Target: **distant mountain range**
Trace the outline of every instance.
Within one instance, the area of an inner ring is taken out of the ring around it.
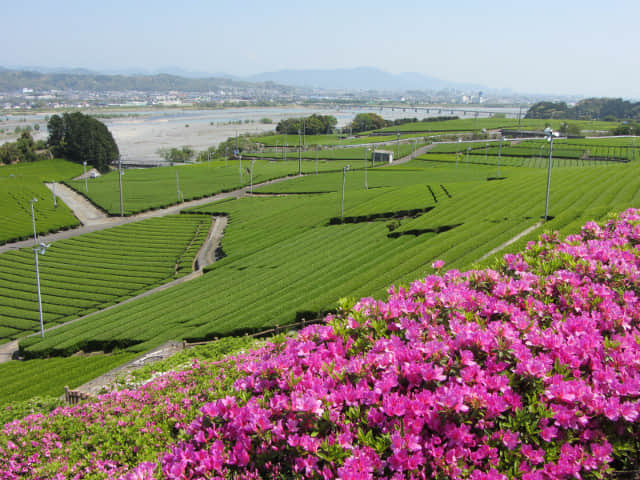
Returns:
[[[176,67],[168,67],[151,72],[127,70],[96,72],[80,68],[20,67],[9,69],[0,67],[0,90],[5,91],[26,87],[44,89],[109,90],[131,90],[150,91],[167,90],[206,91],[216,88],[237,86],[241,87],[260,86],[266,83],[292,87],[347,91],[364,91],[368,90],[385,91],[434,90],[450,89],[473,90],[487,90],[484,86],[466,83],[451,82],[418,73],[407,73],[393,74],[376,68],[366,67],[343,69],[280,70],[243,77],[220,73],[213,74],[186,70]]]
[[[245,79],[258,82],[271,81],[279,84],[303,87],[308,87],[335,90],[369,90],[396,91],[419,90],[440,90],[448,88],[467,89],[481,89],[486,88],[479,85],[451,82],[413,72],[394,74],[375,68],[367,67],[325,70],[320,69],[308,70],[283,70],[253,75]]]

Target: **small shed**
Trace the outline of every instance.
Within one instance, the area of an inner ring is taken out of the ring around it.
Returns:
[[[385,150],[373,150],[372,157],[372,162],[375,166],[376,163],[389,163],[389,164],[393,162],[393,152]]]

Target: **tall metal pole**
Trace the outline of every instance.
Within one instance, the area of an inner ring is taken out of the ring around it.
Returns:
[[[120,216],[122,217],[124,216],[123,201],[122,180],[122,172],[121,161],[121,157],[119,156],[118,168],[119,186],[120,211]]]
[[[53,204],[54,208],[57,208],[57,199],[55,191],[56,186],[56,182],[52,182],[52,186]]]
[[[318,174],[318,152],[319,148],[316,144],[316,154],[315,173]]]
[[[251,162],[250,177],[250,192],[252,195],[253,191],[253,170],[254,164],[256,160],[255,159]]]
[[[181,200],[181,194],[179,184],[179,179],[178,172],[176,169],[175,173],[176,177],[177,199],[178,197],[178,202],[182,201]]]
[[[550,187],[551,171],[552,161],[553,139],[553,135],[550,135],[550,147],[548,167],[547,185],[546,190],[545,216],[544,221],[546,222],[548,218],[548,213],[549,197]]]
[[[344,217],[344,195],[345,189],[346,171],[349,170],[350,166],[348,165],[344,167],[343,168],[343,177],[342,186],[341,207],[341,219],[345,218]]]
[[[34,245],[37,245],[37,238],[35,222],[34,208],[33,205],[36,201],[37,203],[37,198],[33,198],[30,202],[31,213],[32,219],[33,233],[34,241]]]
[[[496,178],[500,177],[499,176],[499,169],[501,157],[501,149],[502,145],[503,137],[500,138],[499,148],[499,152],[497,166],[497,171]]]
[[[298,175],[301,175],[301,132],[299,128],[298,132],[299,136],[299,168]]]
[[[368,189],[367,178],[367,154],[368,150],[366,147],[364,150],[364,188],[367,189]]]
[[[37,293],[39,312],[40,327],[41,333],[41,337],[44,338],[43,315],[42,303],[41,296],[41,291],[39,274],[39,270],[38,253],[39,247],[35,247],[34,250],[35,261],[36,275],[37,289]]]
[[[459,138],[456,144],[456,169],[458,168],[458,164],[459,148],[461,140],[460,138]]]
[[[85,192],[88,193],[88,185],[87,181],[86,168],[87,162],[85,161],[83,161],[83,174],[85,182]]]
[[[242,155],[240,153],[239,158],[239,166],[240,182],[242,185],[242,162],[241,164],[242,159]]]

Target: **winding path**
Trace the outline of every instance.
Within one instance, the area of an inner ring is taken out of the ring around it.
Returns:
[[[143,220],[178,213],[185,209],[229,198],[239,198],[248,194],[249,186],[231,191],[177,204],[166,208],[148,211],[126,217],[111,217],[96,207],[83,196],[65,185],[58,183],[48,183],[46,187],[55,192],[57,197],[70,207],[83,226],[37,237],[40,242],[50,243],[88,233]],[[45,333],[141,298],[201,276],[205,267],[215,262],[215,255],[227,224],[227,217],[214,217],[214,221],[207,238],[203,244],[194,261],[194,272],[185,276],[164,284],[118,303],[105,308],[52,327],[45,329]],[[18,339],[4,344],[0,345],[0,364],[9,361],[18,353]],[[33,238],[23,241],[8,243],[0,246],[0,254],[9,251],[33,246]],[[433,145],[418,148],[416,152],[394,161],[391,165],[403,164],[428,151]],[[297,178],[299,176],[290,176],[276,179],[254,185],[256,187],[277,183]],[[38,335],[38,333],[33,333],[22,338]]]

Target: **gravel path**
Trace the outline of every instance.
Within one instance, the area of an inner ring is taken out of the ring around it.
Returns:
[[[239,189],[206,197],[200,199],[185,202],[162,209],[153,210],[125,217],[113,217],[95,218],[88,223],[79,227],[50,234],[40,236],[39,241],[49,243],[64,239],[71,238],[80,235],[113,227],[143,220],[150,218],[160,217],[173,214],[177,214],[184,209],[207,204],[211,202],[234,197],[240,197],[246,195],[250,187],[248,186]],[[33,246],[33,239],[28,239],[23,241],[8,243],[0,246],[0,253],[12,250]],[[297,177],[284,177],[253,185],[255,188],[288,180]],[[84,203],[80,202],[77,205],[83,212],[75,216],[89,215],[87,204],[94,208],[85,198]],[[60,184],[56,183],[56,194]]]
[[[541,226],[544,222],[542,220],[521,232],[507,241],[492,250],[481,257],[477,261],[479,262],[491,256],[517,241],[521,238],[530,233]]]

